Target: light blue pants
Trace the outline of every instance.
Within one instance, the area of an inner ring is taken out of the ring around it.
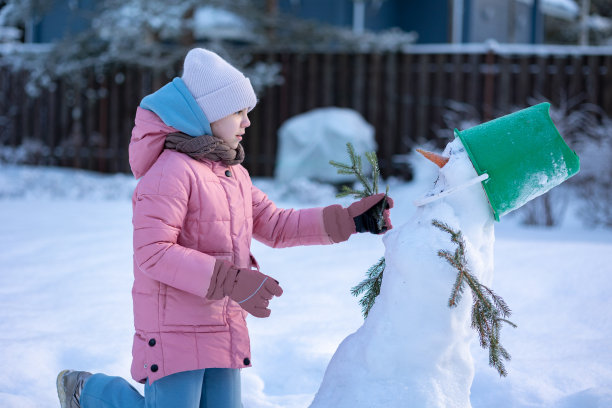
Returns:
[[[204,369],[177,373],[161,378],[152,384],[146,383],[144,397],[128,382],[120,377],[112,377],[101,374],[95,374],[88,379],[81,394],[80,403],[82,408],[172,408],[176,407],[187,408],[241,408],[241,386],[239,369],[215,368]]]

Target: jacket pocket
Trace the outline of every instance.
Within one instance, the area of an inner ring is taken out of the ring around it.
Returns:
[[[203,327],[204,331],[212,331],[223,330],[227,326],[226,317],[227,298],[219,300],[211,300],[171,287],[167,287],[165,297],[164,311],[163,318],[164,325],[177,326],[206,326],[207,328]]]

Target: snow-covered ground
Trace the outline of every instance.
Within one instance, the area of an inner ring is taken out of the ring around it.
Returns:
[[[72,170],[0,165],[0,407],[56,407],[55,376],[61,368],[76,368],[129,378],[132,329],[131,301],[132,261],[130,194],[136,182],[127,175],[103,176]],[[519,327],[502,331],[502,342],[514,358],[506,366],[510,374],[503,379],[488,365],[487,354],[475,341],[471,349],[477,364],[471,399],[473,408],[504,407],[604,408],[612,406],[612,231],[584,229],[577,220],[570,217],[561,227],[549,229],[523,227],[511,214],[496,224],[494,289],[513,309],[512,319]],[[271,249],[254,241],[253,250],[263,270],[280,281],[285,294],[271,303],[272,315],[269,319],[250,318],[253,368],[242,370],[244,408],[307,408],[319,386],[328,363],[339,342],[362,325],[360,306],[348,290],[362,279],[366,270],[384,254],[382,238],[361,233],[342,244],[332,246]],[[281,207],[320,206],[338,202],[331,189],[305,183],[282,188],[269,179],[254,180]],[[411,202],[427,190],[433,178],[421,175],[417,183],[390,182],[395,205],[391,219],[397,228],[415,211]],[[390,338],[389,342],[402,343],[402,338]]]

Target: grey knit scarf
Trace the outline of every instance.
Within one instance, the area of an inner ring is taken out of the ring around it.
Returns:
[[[220,139],[210,135],[205,135],[193,137],[181,132],[167,134],[165,142],[165,148],[186,154],[199,161],[209,160],[214,161],[220,161],[230,166],[242,163],[244,159],[245,155],[243,147],[239,143],[237,148],[233,149]]]

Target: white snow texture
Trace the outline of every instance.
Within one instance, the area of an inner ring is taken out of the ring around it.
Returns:
[[[471,300],[467,290],[457,308],[449,309],[447,303],[457,271],[437,255],[439,249],[454,252],[456,245],[451,243],[449,234],[432,225],[432,220],[439,220],[453,229],[462,231],[466,246],[467,258],[473,274],[484,284],[491,282],[493,271],[493,217],[481,184],[477,184],[433,203],[419,208],[409,222],[392,230],[384,237],[386,265],[380,293],[363,326],[355,333],[345,339],[332,359],[311,408],[332,407],[412,406],[426,408],[470,407],[470,390],[474,374],[474,362],[469,349],[474,336],[470,324],[470,312]],[[444,155],[450,157],[450,161],[440,170],[434,189],[444,189],[461,184],[477,176],[461,142],[458,138],[447,146]]]

